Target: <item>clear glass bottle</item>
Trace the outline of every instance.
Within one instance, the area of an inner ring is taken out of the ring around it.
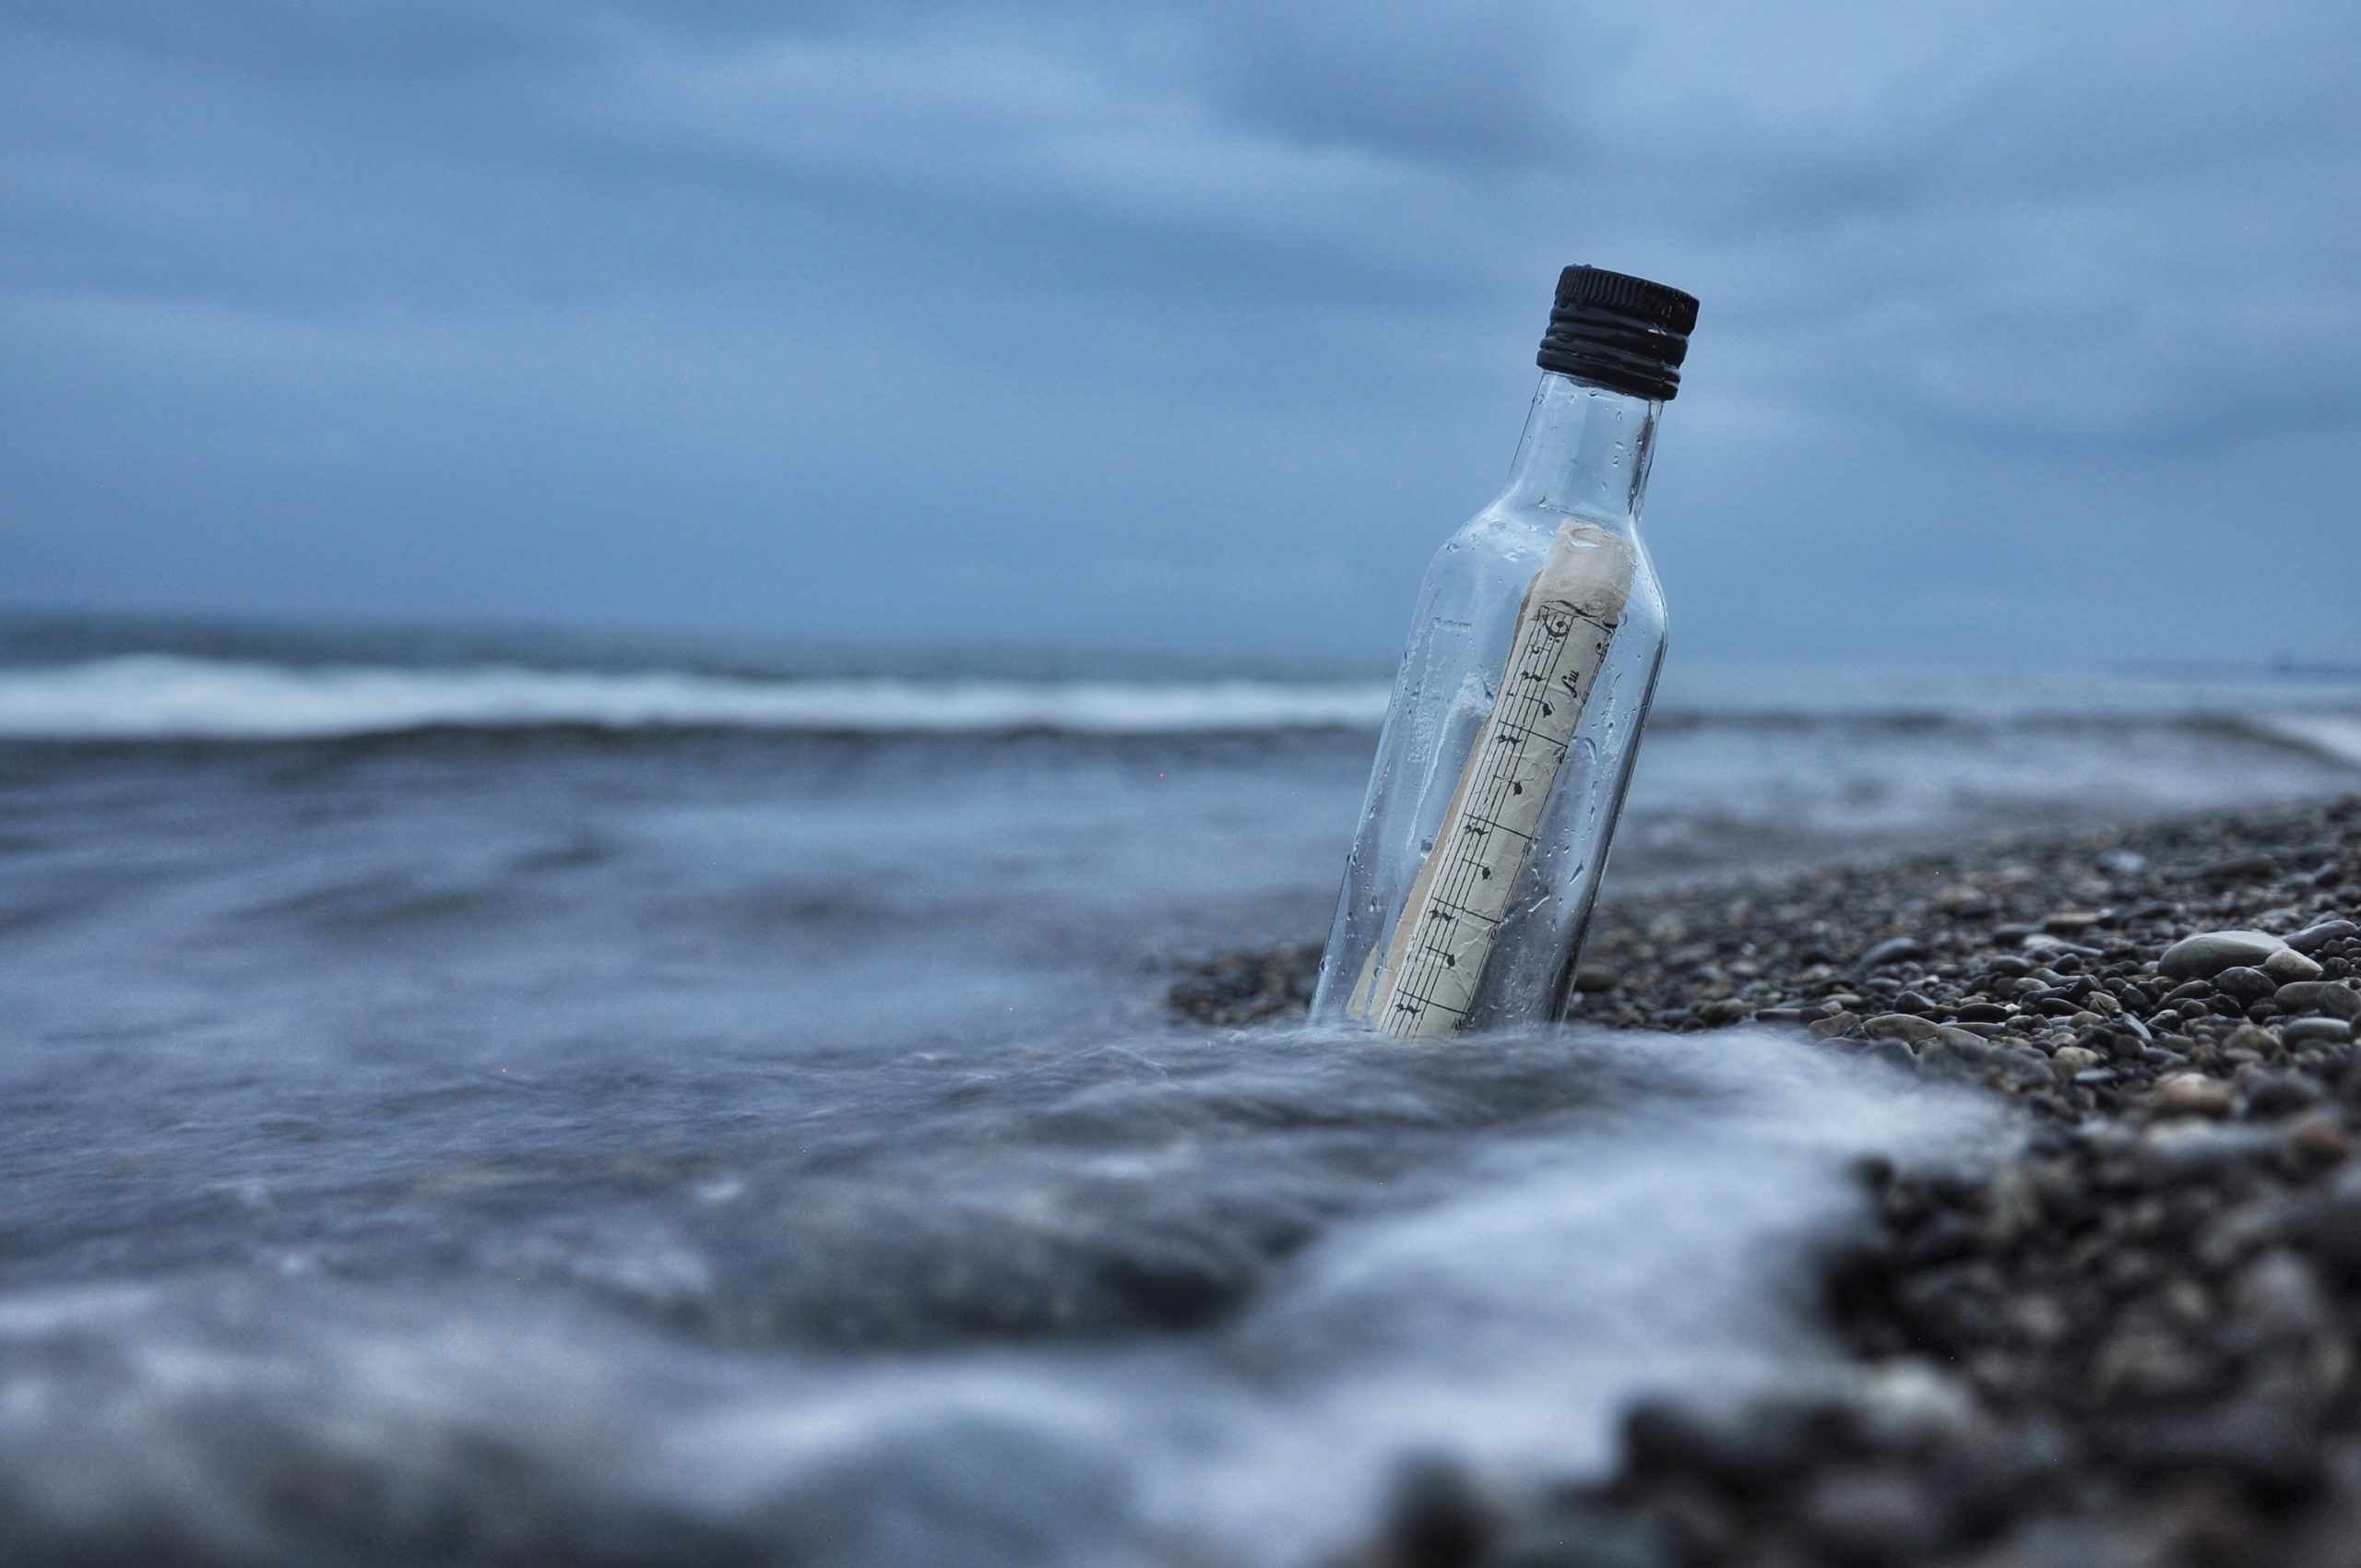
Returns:
[[[1315,1023],[1358,1023],[1406,1039],[1553,1019],[1563,1012],[1666,644],[1665,602],[1638,529],[1659,413],[1674,394],[1698,303],[1677,289],[1585,266],[1565,269],[1538,358],[1543,374],[1505,491],[1445,542],[1426,572],[1311,1006]]]

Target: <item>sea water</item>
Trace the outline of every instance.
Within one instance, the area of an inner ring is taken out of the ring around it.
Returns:
[[[1316,938],[1352,823],[1382,684],[1244,671],[1074,672],[967,660],[902,669],[517,640],[422,651],[416,639],[80,627],[18,636],[0,687],[0,1537],[59,1553],[312,1563],[479,1559],[944,1563],[1319,1563],[1358,1538],[1406,1459],[1442,1454],[1506,1490],[1606,1464],[1619,1412],[1650,1390],[1733,1390],[1835,1368],[1810,1312],[1812,1251],[1865,1222],[1848,1162],[1868,1152],[1987,1158],[2011,1129],[1983,1105],[1757,1030],[1678,1039],[1570,1029],[1414,1049],[1362,1037],[1176,1025],[1154,1000],[1178,960],[1218,948]],[[2336,684],[1739,675],[1667,692],[1643,756],[1614,868],[1619,886],[1989,832],[2354,788],[2353,694]]]

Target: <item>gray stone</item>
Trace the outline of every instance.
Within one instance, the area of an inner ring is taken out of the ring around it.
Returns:
[[[1999,1050],[1976,1037],[1961,1031],[1946,1029],[1920,1048],[1920,1064],[1928,1070],[1949,1073],[1964,1076],[1975,1075],[1998,1061]]]
[[[2308,1112],[2291,1123],[2281,1137],[2281,1149],[2299,1165],[2323,1167],[2339,1163],[2349,1158],[2352,1148],[2334,1111]]]
[[[2269,1031],[2250,1023],[2241,1023],[2234,1028],[2221,1042],[2224,1051],[2246,1051],[2266,1058],[2278,1054],[2282,1045],[2280,1039]]]
[[[1860,1053],[1863,1058],[1885,1062],[1896,1066],[1916,1068],[1917,1060],[1910,1047],[1899,1039],[1887,1039],[1871,1041]]]
[[[2318,980],[2324,973],[2322,966],[2291,947],[2271,954],[2260,966],[2265,972],[2283,982]]]
[[[2275,1344],[2313,1340],[2332,1332],[2334,1324],[2329,1305],[2310,1265],[2296,1253],[2280,1247],[2265,1253],[2245,1267],[2232,1284],[2228,1335],[2242,1348],[2259,1348]]]
[[[2157,961],[2159,973],[2179,979],[2209,978],[2235,966],[2257,964],[2287,945],[2280,938],[2259,931],[2230,929],[2195,933],[2171,945]]]
[[[2080,1046],[2066,1046],[2059,1049],[2051,1059],[2054,1073],[2062,1079],[2070,1079],[2084,1072],[2102,1067],[2106,1060],[2097,1051]]]
[[[2130,1394],[2138,1397],[2165,1400],[2185,1397],[2205,1387],[2210,1369],[2201,1359],[2169,1336],[2159,1331],[2123,1330],[2101,1346],[2094,1360],[2093,1375],[2102,1395]]]
[[[2361,1019],[2361,992],[2339,983],[2320,980],[2293,982],[2281,986],[2272,998],[2282,1009],[2291,1013],[2305,1014],[2316,1013],[2347,1020]]]
[[[2325,1090],[2316,1082],[2302,1073],[2262,1073],[2248,1083],[2246,1090],[2249,1113],[2260,1117],[2280,1117],[2309,1109],[2325,1098]]]
[[[2283,1026],[2280,1031],[2284,1042],[2291,1048],[2305,1045],[2331,1045],[2350,1043],[2354,1037],[2354,1024],[2343,1019],[2323,1017],[2310,1017],[2292,1021]]]
[[[2023,937],[2019,943],[2022,950],[2042,961],[2048,961],[2069,953],[2087,959],[2104,956],[2103,949],[2046,932],[2035,932]]]
[[[1927,950],[1922,943],[1915,937],[1905,935],[1890,938],[1874,944],[1861,954],[1857,962],[1860,968],[1869,969],[1925,956]]]
[[[1895,1562],[1921,1560],[1942,1542],[1942,1515],[1923,1480],[1897,1466],[1866,1465],[1826,1470],[1808,1487],[1797,1511],[1806,1531],[1835,1560],[1850,1562]]]
[[[2262,968],[2246,965],[2237,965],[2222,969],[2213,976],[2213,983],[2218,991],[2241,1002],[2249,1004],[2274,995],[2280,981]]]
[[[2186,1072],[2166,1076],[2156,1084],[2153,1104],[2160,1112],[2170,1114],[2225,1115],[2231,1110],[2236,1096],[2230,1083]]]
[[[2288,937],[2286,944],[2299,953],[2309,955],[2332,941],[2361,934],[2361,925],[2348,920],[2337,919],[2318,923]]]
[[[2000,1048],[1997,1062],[2004,1081],[2021,1087],[2029,1087],[2049,1084],[2054,1075],[2050,1057],[2033,1046],[2015,1045]]]
[[[1898,1039],[1915,1046],[1935,1039],[1940,1032],[1940,1026],[1926,1018],[1901,1013],[1887,1013],[1869,1018],[1864,1028],[1870,1038]]]
[[[1875,1364],[1864,1371],[1846,1396],[1845,1403],[1865,1432],[1880,1446],[1925,1446],[1966,1436],[1978,1429],[1982,1420],[1975,1397],[1963,1384],[1928,1360],[1899,1360]]]
[[[2346,1167],[2326,1194],[2319,1195],[2293,1218],[2292,1228],[2309,1251],[2327,1265],[2332,1274],[2351,1278],[2361,1275],[2361,1168]]]

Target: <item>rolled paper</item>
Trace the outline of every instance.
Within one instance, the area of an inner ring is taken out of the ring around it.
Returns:
[[[1605,529],[1570,520],[1560,530],[1520,606],[1502,680],[1378,967],[1357,988],[1354,1011],[1381,1032],[1405,1039],[1442,1038],[1463,1028],[1474,1010],[1480,982],[1631,587],[1635,552],[1627,539]]]

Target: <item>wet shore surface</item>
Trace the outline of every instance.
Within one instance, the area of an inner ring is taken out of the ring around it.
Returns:
[[[1991,1156],[2005,1119],[1974,1089],[1857,1065],[1787,1030],[1548,1029],[1418,1053],[1364,1034],[1174,1024],[1156,1000],[1175,953],[1284,940],[1324,904],[1366,755],[1359,737],[886,738],[514,731],[240,744],[0,747],[0,1561],[128,1564],[764,1563],[812,1568],[1305,1568],[1356,1550],[1406,1455],[1440,1450],[1501,1485],[1601,1473],[1624,1411],[1646,1392],[1768,1386],[1845,1365],[1808,1290],[1815,1250],[1872,1223],[1853,1164],[1937,1146]]]
[[[2361,1408],[2352,1368],[2361,1321],[2361,798],[2058,836],[2005,838],[1969,849],[1627,897],[1603,908],[1584,960],[1578,1021],[1683,1033],[1750,1021],[1791,1030],[1845,1058],[1985,1087],[2029,1128],[2023,1149],[1982,1172],[1875,1158],[1857,1172],[1880,1221],[1872,1240],[1828,1250],[1820,1264],[1825,1318],[1853,1353],[1858,1375],[1843,1388],[1746,1400],[1644,1399],[1629,1412],[1613,1471],[1545,1492],[1497,1497],[1444,1466],[1410,1475],[1357,1564],[1683,1568],[1710,1564],[2331,1564],[2354,1562],[2361,1537]],[[1169,992],[1176,1012],[1210,1023],[1289,1018],[1308,997],[1315,946],[1228,955],[1195,967]]]
[[[2346,816],[2302,809],[1990,848],[1995,819],[2077,831],[2353,776],[2238,730],[1940,723],[1671,726],[1618,853],[1623,900],[1600,931],[1577,1024],[1430,1051],[1288,1025],[1311,955],[1270,952],[1319,928],[1367,763],[1363,736],[864,736],[512,728],[301,741],[0,746],[0,1542],[27,1561],[291,1564],[580,1561],[1175,1568],[1640,1553],[1639,1562],[2013,1551],[2037,1524],[2161,1516],[2158,1489],[2208,1476],[2275,1550],[2283,1517],[2332,1521],[2343,1286],[2318,1220],[2247,1230],[2253,1205],[2316,1206],[2336,1191],[2350,950],[2319,919],[2354,909]],[[2231,1393],[2297,1387],[2285,1493],[2118,1428],[2185,1413],[2208,1435]],[[2184,1210],[2142,1208],[2155,1149],[2199,1169],[2203,1299],[2177,1290]],[[2190,982],[2142,969],[2190,930],[2269,931]],[[2043,1391],[2105,1361],[2096,1416]],[[1988,1194],[2023,1148],[2039,1217]],[[2227,1325],[2253,1317],[2332,1325],[2250,1347]],[[1401,1464],[1448,1454],[1399,1495],[1400,1527],[1381,1527]],[[1175,962],[1228,944],[1263,955],[1187,974]],[[1157,993],[1179,978],[1199,1012],[1175,1016]]]

